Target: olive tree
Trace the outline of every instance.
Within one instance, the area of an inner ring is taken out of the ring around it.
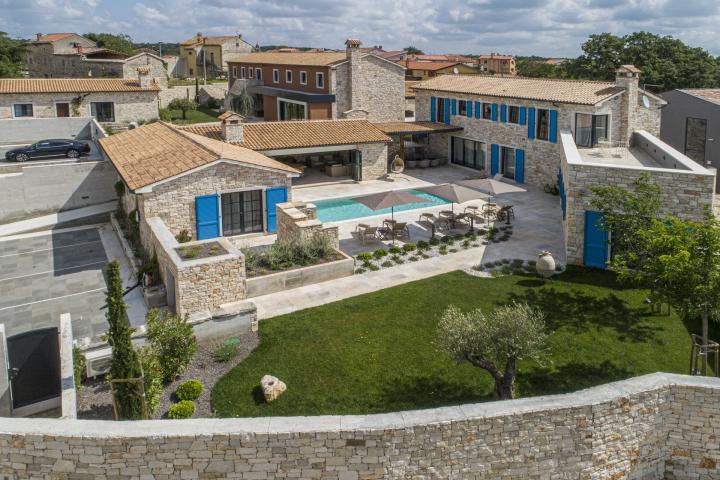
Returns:
[[[182,113],[182,119],[185,120],[186,118],[186,112],[189,110],[195,110],[199,107],[196,101],[185,98],[174,98],[168,105],[168,109],[173,110],[180,110]]]
[[[240,92],[236,94],[232,94],[232,107],[236,113],[238,113],[244,116],[247,116],[253,112],[255,105],[255,100],[253,96],[247,91],[247,88],[243,88]]]
[[[516,302],[509,305],[500,307],[488,314],[483,313],[479,308],[466,313],[452,305],[444,311],[439,323],[437,335],[437,345],[458,362],[467,362],[474,366],[484,369],[493,377],[495,384],[492,397],[499,400],[515,398],[515,380],[519,361],[526,358],[540,361],[546,353],[546,334],[544,316],[540,311],[525,304]]]

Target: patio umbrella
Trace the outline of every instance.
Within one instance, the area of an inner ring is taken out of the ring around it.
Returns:
[[[352,198],[352,200],[361,204],[375,211],[390,208],[392,221],[394,221],[394,207],[412,203],[425,203],[427,200],[404,191],[387,191],[374,194]],[[393,244],[394,246],[395,235],[393,229]]]
[[[475,189],[493,196],[503,194],[521,192],[526,192],[526,190],[520,187],[490,178],[485,179],[481,179],[461,181],[460,183],[464,186]],[[508,225],[510,223],[508,215],[507,221]]]
[[[454,213],[454,203],[463,203],[474,200],[488,200],[489,196],[486,194],[464,186],[456,184],[443,184],[416,189],[442,198],[451,202],[451,209]],[[471,224],[470,229],[474,230],[474,217],[471,216]]]

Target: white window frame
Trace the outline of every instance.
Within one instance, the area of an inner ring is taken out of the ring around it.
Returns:
[[[325,88],[325,73],[323,72],[316,72],[316,88],[321,89]],[[320,78],[321,79],[323,80],[321,82]]]
[[[240,78],[245,79],[246,77],[246,67],[242,66],[240,70]]]
[[[237,66],[233,66],[232,69],[232,74],[233,78],[237,78]]]
[[[307,85],[307,80],[308,78],[307,71],[300,71],[299,79],[300,83],[300,85]],[[304,76],[304,80],[303,82],[303,78]]]
[[[248,78],[250,79],[254,79],[254,68],[252,67],[248,67]]]
[[[293,82],[293,71],[290,69],[285,69],[285,83],[290,84],[294,83]]]
[[[92,114],[92,104],[95,103],[112,103],[113,105],[113,122],[117,121],[117,117],[116,102],[112,100],[94,100],[96,101],[91,101],[87,103],[87,109],[89,118],[90,117],[95,118]],[[99,120],[95,119],[95,120],[99,122]]]
[[[35,114],[36,110],[35,106],[33,102],[17,102],[12,104],[12,118],[17,118],[21,119],[26,118],[36,118]],[[17,117],[15,114],[15,106],[18,105],[28,105],[28,104],[32,106],[32,115],[30,116],[25,116]]]
[[[308,103],[306,102],[292,100],[281,97],[276,97],[276,109],[278,121],[290,121],[288,120],[280,120],[280,107],[279,105],[281,101],[287,103],[299,104],[304,106],[304,120],[307,120],[309,112],[308,107]]]
[[[280,83],[280,76],[279,69],[274,69],[272,70],[273,76],[273,83],[278,84]]]
[[[258,67],[256,67],[255,70],[255,78],[258,80],[262,80],[262,69]]]

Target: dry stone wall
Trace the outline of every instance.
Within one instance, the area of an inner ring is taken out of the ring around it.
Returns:
[[[404,70],[389,62],[371,55],[365,55],[361,60],[360,77],[357,82],[360,91],[358,98],[360,103],[354,107],[367,111],[367,119],[374,122],[397,121],[404,121],[405,108]],[[336,96],[333,114],[333,118],[346,118],[345,113],[352,110],[350,81],[349,62],[345,62],[337,66],[332,75],[331,85]]]
[[[361,153],[362,157],[362,181],[379,179],[385,176],[388,172],[388,144],[382,143],[370,143],[358,145],[358,149]]]
[[[719,478],[717,463],[720,453],[716,436],[720,428],[720,379],[666,374],[655,374],[564,395],[366,416],[289,417],[125,422],[35,419],[0,419],[0,473],[16,478],[45,477],[60,479],[83,478],[232,478],[251,479],[312,478],[347,480],[391,478],[612,479],[686,479]]]

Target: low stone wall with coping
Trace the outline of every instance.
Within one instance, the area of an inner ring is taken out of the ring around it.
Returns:
[[[317,219],[317,212],[314,204],[300,201],[281,203],[277,204],[277,220],[278,224],[277,237],[278,241],[290,241],[306,239],[318,234],[326,235],[330,240],[335,249],[339,248],[339,236],[338,227],[334,225],[326,225]]]
[[[39,419],[0,419],[0,474],[21,478],[37,477],[74,478],[109,476],[180,478],[239,478],[244,479],[327,478],[354,480],[362,478],[471,478],[678,479],[717,478],[720,447],[715,438],[720,428],[720,379],[669,374],[652,374],[569,394],[374,415],[206,419],[121,422]]]

